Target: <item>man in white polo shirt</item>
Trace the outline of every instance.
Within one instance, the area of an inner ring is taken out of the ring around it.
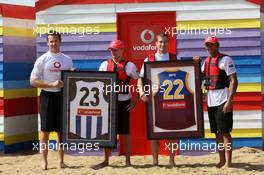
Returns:
[[[61,88],[65,85],[61,80],[61,70],[69,70],[73,68],[73,63],[70,57],[60,52],[61,35],[55,31],[49,31],[47,38],[47,43],[49,50],[37,59],[34,65],[34,67],[31,73],[30,80],[31,85],[38,88],[42,88],[40,96],[40,107],[41,129],[41,144],[44,148],[40,148],[42,152],[42,157],[43,161],[42,168],[47,171],[48,162],[47,160],[48,148],[48,141],[50,132],[54,131],[57,132],[58,146],[61,141],[61,122],[62,118],[61,109]],[[59,158],[59,168],[65,168],[66,166],[64,163],[64,153],[63,149],[59,148],[58,150]]]

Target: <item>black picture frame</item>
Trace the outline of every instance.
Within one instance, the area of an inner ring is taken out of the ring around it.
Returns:
[[[166,61],[144,62],[144,68],[145,72],[144,77],[144,86],[150,87],[144,89],[149,89],[149,99],[146,104],[147,134],[148,139],[152,140],[186,138],[191,138],[204,137],[204,128],[203,109],[201,83],[201,72],[200,63],[198,62],[187,60],[178,60],[176,61]]]
[[[64,82],[64,86],[62,96],[62,112],[63,116],[62,123],[62,140],[64,144],[66,143],[70,145],[82,145],[90,147],[106,147],[115,148],[117,145],[117,132],[116,128],[117,122],[117,94],[108,88],[113,88],[117,80],[117,74],[113,72],[87,71],[62,71],[62,81]],[[106,91],[107,88],[110,91]]]

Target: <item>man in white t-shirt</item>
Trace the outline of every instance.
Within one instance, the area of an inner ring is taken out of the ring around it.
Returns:
[[[57,132],[57,137],[58,139],[57,144],[59,145],[61,142],[61,122],[62,118],[61,109],[61,88],[65,85],[61,80],[61,70],[69,70],[73,68],[73,64],[71,58],[64,54],[60,52],[61,37],[60,34],[55,31],[49,31],[47,38],[47,44],[49,48],[49,51],[45,53],[36,60],[34,67],[31,73],[30,80],[31,85],[38,88],[42,88],[40,96],[40,107],[41,129],[41,145],[40,150],[42,153],[42,157],[43,161],[42,168],[47,171],[48,161],[47,162],[48,146],[49,148],[48,141],[50,132],[54,131]],[[64,151],[59,146],[58,150],[59,158],[59,168],[65,168],[66,166],[64,163]]]
[[[156,49],[157,49],[155,54],[150,54],[146,59],[145,57],[144,62],[152,61],[162,61],[177,60],[176,55],[168,52],[168,49],[169,39],[168,35],[164,33],[161,33],[156,36]],[[143,80],[142,80],[144,76],[144,63],[143,64],[140,73],[140,77],[137,82],[137,86],[138,84],[140,98],[144,101],[146,101],[149,99],[143,90]],[[158,153],[160,145],[160,141],[158,140],[151,140],[151,144],[153,160],[153,165],[157,166],[158,164]],[[174,156],[175,158],[175,150],[174,152],[171,148],[170,153],[170,157],[169,162],[171,167],[174,167],[175,165]],[[174,140],[169,140],[171,146],[175,141],[176,140]]]
[[[111,58],[101,63],[100,68],[99,66],[99,71],[112,71],[117,72],[118,76],[117,84],[120,87],[115,90],[120,90],[118,93],[118,116],[117,121],[118,119],[117,133],[124,136],[124,142],[126,162],[126,166],[131,166],[130,157],[130,151],[131,147],[130,140],[130,116],[131,94],[129,91],[129,83],[131,78],[136,80],[139,78],[139,74],[135,65],[135,64],[130,61],[125,60],[123,53],[124,53],[124,43],[120,40],[113,40],[109,45],[108,49],[111,53]],[[110,149],[106,148],[105,151],[105,160],[101,163],[93,167],[94,169],[98,169],[103,167],[108,166],[109,163]]]
[[[204,41],[205,47],[209,55],[202,66],[202,70],[205,80],[205,87],[207,91],[207,100],[208,112],[210,124],[211,132],[215,133],[218,146],[220,160],[216,167],[220,168],[223,167],[230,167],[232,162],[232,138],[230,133],[233,127],[233,99],[238,85],[235,66],[233,60],[228,56],[219,52],[219,39],[215,36],[207,36]],[[193,60],[200,60],[200,56],[195,56]]]

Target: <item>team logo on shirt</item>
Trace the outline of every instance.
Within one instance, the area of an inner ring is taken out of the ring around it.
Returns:
[[[54,62],[54,68],[60,69],[59,68],[61,67],[61,63],[59,62]]]

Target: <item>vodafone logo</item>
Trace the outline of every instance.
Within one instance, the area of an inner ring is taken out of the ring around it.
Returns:
[[[143,45],[139,45],[133,46],[133,50],[136,51],[148,51],[152,50],[152,51],[156,50],[156,46],[152,45],[151,43],[154,41],[155,35],[153,31],[149,29],[146,29],[142,31],[140,35],[141,40],[144,44]]]
[[[153,42],[154,38],[154,36],[155,36],[153,31],[148,29],[146,29],[142,31],[140,37],[143,43],[148,44],[152,42]]]
[[[61,67],[61,63],[59,62],[54,62],[54,67],[58,69]]]

